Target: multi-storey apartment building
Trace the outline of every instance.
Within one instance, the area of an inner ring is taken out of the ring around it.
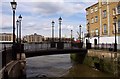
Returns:
[[[3,42],[12,42],[13,40],[13,34],[11,33],[0,33],[0,41]]]
[[[29,43],[36,43],[43,42],[44,38],[44,36],[36,34],[36,33],[33,34],[24,36],[23,39],[23,41],[25,41]]]
[[[112,2],[115,0],[109,1],[111,0],[103,0],[105,1],[99,0],[98,3],[95,4],[90,6],[91,7],[86,8],[86,20],[87,24],[86,22],[87,29],[90,35],[90,41],[93,45],[94,44],[94,40],[96,39],[99,40],[99,43],[114,43],[115,37],[115,26],[113,18],[116,16],[117,18],[116,26],[117,30],[117,43],[119,43],[120,44],[119,42],[120,40],[119,41],[120,35],[119,37],[120,33],[120,0],[119,0],[115,2]]]

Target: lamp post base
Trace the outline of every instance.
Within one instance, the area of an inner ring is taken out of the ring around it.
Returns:
[[[55,42],[51,42],[51,48],[55,48],[56,47]]]
[[[117,52],[117,43],[115,43],[114,46],[114,52]]]

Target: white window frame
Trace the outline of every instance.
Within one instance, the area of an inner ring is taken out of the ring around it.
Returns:
[[[89,19],[87,19],[86,21],[87,25],[89,23]]]
[[[106,0],[102,0],[102,5],[108,4],[107,3],[107,1]]]
[[[118,20],[118,33],[120,33],[120,20]]]
[[[113,15],[116,15],[116,9],[114,7],[113,9],[112,12],[113,10]]]
[[[91,13],[95,12],[94,11],[93,7],[92,9],[91,7]]]
[[[96,6],[95,8],[95,12],[97,12],[98,11],[98,7]]]
[[[107,34],[107,24],[104,24],[103,27],[104,34]]]
[[[98,16],[95,16],[95,22],[98,22]]]
[[[90,12],[86,11],[86,15],[90,14],[88,13]]]
[[[95,29],[95,34],[98,35],[98,29]]]
[[[103,18],[106,18],[107,16],[107,11],[105,10],[103,10]]]
[[[118,5],[117,8],[117,14],[120,14],[120,5]]]
[[[94,18],[91,18],[91,23],[94,23]]]

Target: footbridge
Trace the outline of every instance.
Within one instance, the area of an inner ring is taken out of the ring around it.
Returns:
[[[50,43],[47,42],[43,43],[29,43],[19,44],[15,44],[15,46],[12,45],[12,43],[7,44],[7,43],[1,45],[1,47],[2,51],[0,53],[2,57],[0,58],[2,58],[0,62],[2,63],[0,67],[1,68],[0,70],[0,74],[4,79],[13,78],[19,78],[23,79],[20,77],[25,77],[26,73],[25,75],[26,65],[26,58],[30,57],[41,56],[47,55],[62,54],[67,54],[76,53],[80,56],[80,60],[83,60],[87,52],[87,49],[83,48],[79,48],[82,46],[78,46],[81,44],[76,45],[78,44],[66,43]],[[13,57],[17,57],[14,60]],[[14,53],[14,56],[13,55]]]

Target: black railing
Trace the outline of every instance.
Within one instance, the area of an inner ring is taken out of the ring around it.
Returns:
[[[96,45],[92,44],[92,48],[95,49],[100,48],[98,49],[103,49],[114,50],[114,43],[110,44],[111,43],[101,43],[103,44],[98,44]],[[117,49],[120,50],[120,44],[117,44]]]
[[[36,51],[43,50],[47,49],[45,50],[52,49],[57,49],[58,44],[57,46],[57,44],[59,43],[55,42],[55,47],[53,47],[55,48],[51,47],[51,43],[46,43],[48,42],[44,43],[35,43],[27,44],[29,43],[24,44],[24,51]],[[63,49],[71,48],[71,43],[62,43],[64,44]]]

